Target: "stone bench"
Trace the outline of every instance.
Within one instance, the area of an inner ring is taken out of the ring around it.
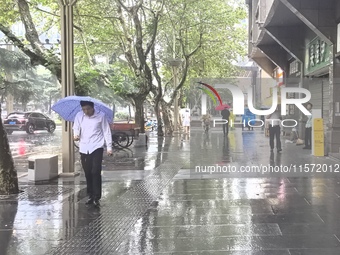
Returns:
[[[31,181],[41,181],[50,180],[54,178],[58,177],[58,155],[57,155],[45,154],[47,155],[43,155],[33,156],[28,158],[28,180]]]

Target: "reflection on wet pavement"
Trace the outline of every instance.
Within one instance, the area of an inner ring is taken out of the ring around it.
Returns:
[[[102,206],[100,210],[83,205],[86,199],[84,178],[82,174],[74,178],[64,178],[34,186],[21,178],[22,194],[0,198],[0,254],[38,255],[43,254],[210,254],[255,255],[340,254],[340,225],[338,219],[340,211],[340,178],[312,178],[311,174],[299,177],[289,176],[265,176],[228,178],[225,174],[194,175],[189,171],[192,164],[203,162],[217,164],[267,164],[271,165],[290,164],[294,162],[321,162],[334,163],[331,159],[310,157],[307,152],[292,144],[284,144],[283,153],[270,153],[267,139],[260,131],[230,132],[228,139],[224,138],[221,131],[214,130],[206,136],[201,130],[193,130],[190,137],[171,137],[159,138],[151,136],[148,148],[135,148],[117,153],[113,158],[105,157],[103,164],[103,193]]]

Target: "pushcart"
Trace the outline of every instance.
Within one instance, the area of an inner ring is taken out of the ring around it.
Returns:
[[[139,132],[139,128],[137,128],[135,123],[128,123],[125,122],[121,123],[115,123],[111,125],[113,147],[120,148],[128,148],[133,143],[134,139],[138,136]]]
[[[139,128],[135,126],[137,125],[134,123],[129,123],[124,122],[120,123],[115,123],[110,126],[112,134],[112,147],[116,149],[122,149],[127,148],[132,145],[133,142],[136,137],[138,137],[139,133]],[[79,150],[79,142],[74,142],[75,147]]]

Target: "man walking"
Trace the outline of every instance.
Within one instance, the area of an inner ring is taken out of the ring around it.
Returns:
[[[273,152],[274,148],[274,136],[276,139],[276,144],[277,152],[281,152],[282,151],[280,137],[280,131],[281,133],[280,126],[280,121],[282,118],[280,114],[280,107],[278,106],[275,111],[271,114],[267,116],[267,119],[270,120],[269,127],[270,144],[271,152]]]
[[[228,136],[229,128],[229,124],[230,110],[229,112],[228,107],[224,107],[226,108],[221,111],[222,119],[227,121],[227,123],[225,124],[223,124],[223,132],[224,136]]]
[[[311,140],[312,134],[312,115],[308,115],[308,118],[305,127],[305,147],[304,145],[303,149],[311,149],[312,144]],[[311,112],[312,106],[312,104],[311,103],[307,103],[307,107],[306,105],[308,111]]]
[[[100,202],[102,190],[102,180],[101,176],[103,153],[104,144],[106,143],[107,149],[107,153],[110,157],[112,154],[112,137],[110,127],[104,113],[95,111],[93,102],[85,101],[81,101],[80,104],[82,108],[82,112],[80,112],[76,115],[73,128],[75,141],[79,141],[79,150],[81,157],[82,166],[84,170],[87,186],[87,193],[89,198],[86,204],[93,204],[97,207],[100,207]]]

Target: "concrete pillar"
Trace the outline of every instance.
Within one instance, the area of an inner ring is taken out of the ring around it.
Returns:
[[[74,82],[74,59],[73,38],[74,40],[73,31],[73,7],[78,0],[59,0],[61,11],[61,45],[62,79],[62,97],[66,97],[74,94],[75,89]],[[73,139],[72,123],[70,122],[63,121],[62,126],[62,170],[63,174],[74,174],[74,162],[75,160]]]

